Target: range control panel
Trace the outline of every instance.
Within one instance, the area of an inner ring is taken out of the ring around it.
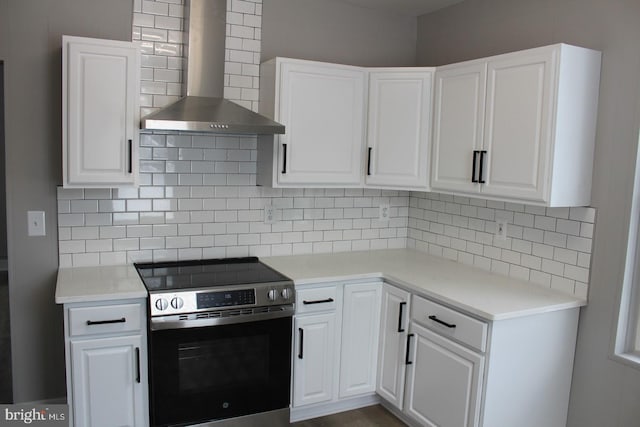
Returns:
[[[160,316],[191,313],[195,312],[237,308],[258,307],[275,305],[290,304],[295,301],[295,292],[292,284],[272,284],[268,286],[221,290],[222,289],[155,293],[150,294],[150,306],[151,316]]]

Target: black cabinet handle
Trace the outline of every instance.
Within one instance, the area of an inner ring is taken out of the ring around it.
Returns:
[[[136,361],[136,382],[139,383],[141,382],[140,367],[140,350],[137,346],[135,349]]]
[[[298,328],[299,334],[299,342],[300,340],[298,357],[300,359],[303,359],[303,347],[304,331],[302,328]]]
[[[398,332],[400,333],[405,331],[405,330],[402,326],[403,310],[404,306],[408,303],[404,302],[400,302],[399,305],[398,327],[397,333]]]
[[[405,358],[405,364],[407,365],[411,365],[413,362],[409,360],[410,344],[411,338],[415,335],[412,333],[407,335],[406,353]]]
[[[371,175],[370,167],[371,165],[371,159],[372,147],[368,147],[368,152],[367,169],[367,175]]]
[[[480,152],[479,171],[478,181],[479,183],[483,184],[487,181],[484,180],[483,173],[484,155],[488,152],[484,150],[483,150],[481,151]]]
[[[123,318],[117,319],[95,321],[87,320],[86,324],[90,326],[91,325],[113,324],[116,323],[124,323],[126,322],[126,318],[122,317]]]
[[[428,316],[429,319],[435,322],[445,326],[449,328],[456,328],[456,326],[457,325],[448,323],[439,319],[434,315],[432,315]]]
[[[303,304],[306,305],[314,304],[329,303],[333,302],[335,300],[332,298],[326,298],[328,299],[320,300],[313,300],[311,301],[303,300]]]
[[[133,147],[132,146],[133,144],[132,139],[129,139],[128,142],[128,173],[131,174],[132,172],[132,151]]]
[[[283,150],[283,164],[282,173],[285,174],[286,174],[287,164],[287,144],[282,144]]]
[[[472,173],[471,182],[474,183],[478,183],[478,180],[474,177],[476,177],[476,172],[477,156],[479,152],[478,150],[474,150],[473,152],[472,167]]]

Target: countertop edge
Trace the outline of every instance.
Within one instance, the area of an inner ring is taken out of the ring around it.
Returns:
[[[435,292],[431,292],[408,282],[380,272],[373,272],[371,273],[359,273],[348,275],[313,277],[293,280],[296,286],[303,286],[321,283],[373,279],[379,279],[392,285],[400,287],[414,294],[446,304],[486,320],[495,321],[512,319],[563,310],[577,308],[587,305],[587,301],[580,299],[573,301],[548,305],[543,307],[520,310],[498,314],[489,313],[463,303],[447,298],[440,294]]]
[[[146,291],[130,291],[132,292],[112,293],[106,293],[77,296],[55,296],[55,304],[66,304],[75,303],[92,302],[111,301],[131,299],[138,299],[147,297]]]

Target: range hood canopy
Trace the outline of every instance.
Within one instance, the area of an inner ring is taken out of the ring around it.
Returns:
[[[188,23],[188,41],[187,68],[183,74],[186,78],[186,96],[178,101],[141,119],[141,129],[253,134],[282,134],[286,131],[284,126],[268,118],[223,98],[224,82],[224,69],[226,26],[226,0],[188,0],[185,4],[186,19]]]

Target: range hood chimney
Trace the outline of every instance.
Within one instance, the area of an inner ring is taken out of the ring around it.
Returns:
[[[188,40],[187,69],[183,74],[186,78],[186,96],[174,103],[141,119],[141,129],[150,130],[165,130],[249,134],[283,134],[285,130],[284,126],[270,119],[223,98],[226,27],[226,8],[227,0],[187,0],[185,4],[186,20],[188,24]]]

